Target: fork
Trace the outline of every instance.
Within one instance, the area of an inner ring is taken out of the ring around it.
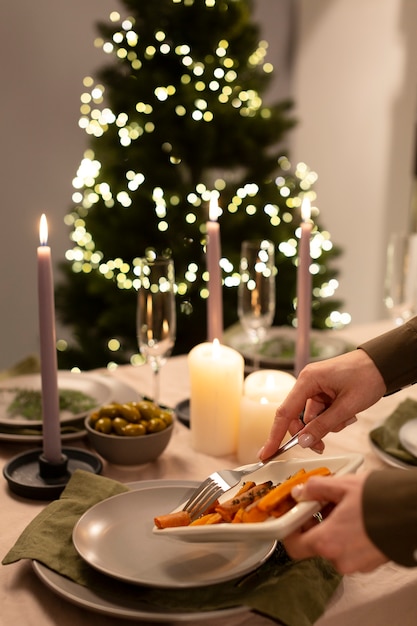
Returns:
[[[263,461],[244,466],[240,468],[232,469],[225,469],[214,472],[198,486],[184,506],[182,510],[189,512],[192,522],[196,519],[206,510],[223,494],[230,489],[236,486],[245,475],[250,474],[262,468],[268,463],[298,444],[298,433],[296,433],[272,455]]]

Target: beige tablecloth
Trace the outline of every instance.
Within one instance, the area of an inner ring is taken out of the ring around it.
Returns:
[[[417,568],[409,570],[390,563],[372,573],[346,576],[324,614],[317,622],[315,626],[391,626],[395,624],[414,626],[417,622]],[[22,626],[74,626],[117,626],[129,623],[123,619],[104,615],[78,607],[61,598],[46,587],[35,575],[29,562],[0,567],[0,626],[15,624]],[[104,463],[103,474],[123,482],[162,478],[179,479],[201,479],[219,467],[236,466],[235,458],[213,458],[193,451],[190,444],[190,431],[178,422],[170,445],[156,463],[128,468],[117,467]],[[362,453],[366,459],[360,471],[388,466],[372,450],[368,436],[369,431],[391,413],[402,400],[409,397],[417,400],[417,388],[411,387],[395,395],[387,397],[360,415],[358,422],[341,433],[328,435],[325,454],[335,455],[353,451]],[[0,487],[0,552],[3,557],[16,540],[20,533],[45,505],[46,503],[22,498],[10,493],[6,481],[2,479]],[[188,397],[188,373],[186,357],[175,357],[168,361],[161,374],[162,401],[171,406]],[[151,394],[151,374],[147,366],[137,367],[123,366],[111,373],[99,372],[103,375],[110,376],[117,388],[117,382],[130,385],[142,394]],[[202,619],[197,621],[202,626],[265,626],[272,621],[248,612],[219,619]],[[356,343],[387,329],[387,323],[354,328],[343,332],[343,336]],[[2,468],[12,457],[33,447],[0,440],[0,461]],[[296,448],[287,453],[292,458],[305,458],[314,453]],[[86,441],[81,439],[67,444],[76,447],[87,447]],[[184,623],[174,619],[169,625]]]

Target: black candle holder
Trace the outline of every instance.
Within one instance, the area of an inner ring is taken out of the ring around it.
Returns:
[[[28,498],[42,500],[52,500],[58,498],[66,486],[74,471],[80,469],[98,474],[102,471],[102,462],[96,455],[82,449],[74,448],[63,448],[61,460],[57,462],[51,462],[46,459],[41,449],[34,449],[16,456],[10,460],[3,470],[3,474],[7,481],[11,491],[18,495]]]

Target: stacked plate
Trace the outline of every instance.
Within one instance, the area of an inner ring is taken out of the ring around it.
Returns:
[[[37,443],[42,441],[41,386],[41,374],[32,374],[21,376],[11,377],[0,381],[0,441]],[[74,373],[62,370],[58,374],[58,383],[60,399],[66,400],[67,408],[60,409],[61,436],[64,441],[85,436],[84,419],[87,413],[96,407],[112,400],[112,383],[103,376],[86,373]]]
[[[103,580],[95,590],[78,584],[35,561],[32,566],[40,579],[57,594],[75,604],[94,611],[115,617],[152,621],[194,621],[218,617],[225,619],[228,615],[248,610],[243,606],[235,606],[225,609],[185,612],[179,608],[165,609],[158,600],[162,591],[181,590],[199,595],[198,588],[236,580],[252,572],[269,559],[279,540],[312,516],[322,506],[317,502],[301,502],[279,519],[256,524],[220,524],[208,527],[199,526],[156,530],[153,523],[154,517],[182,507],[199,483],[185,480],[149,480],[130,484],[130,491],[109,498],[94,505],[83,514],[74,527],[72,537],[74,547],[83,561],[116,584],[110,586],[110,593],[103,593]],[[281,461],[269,464],[259,471],[255,480],[266,480],[268,476],[274,482],[279,482],[303,467],[308,470],[323,464],[336,474],[354,473],[363,461],[361,455],[354,454],[342,457]]]
[[[78,584],[37,562],[33,562],[33,569],[42,582],[58,595],[74,604],[109,616],[139,620],[145,619],[149,622],[184,621],[222,617],[247,611],[243,606],[208,611],[190,612],[179,609],[167,609],[149,598],[148,594],[141,591],[141,587],[165,590],[194,589],[236,579],[254,570],[267,560],[275,549],[276,541],[269,538],[252,544],[244,542],[186,544],[161,535],[157,536],[153,533],[153,517],[177,507],[179,502],[186,501],[199,483],[186,480],[149,480],[129,484],[130,491],[107,499],[93,506],[80,519],[73,530],[73,543],[80,556],[95,569],[112,579],[127,584],[115,586],[115,593],[102,593]],[[132,585],[137,585],[138,593],[132,592]]]

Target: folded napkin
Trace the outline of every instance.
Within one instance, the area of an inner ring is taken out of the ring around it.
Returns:
[[[37,355],[29,355],[29,356],[18,362],[9,368],[0,371],[0,380],[6,379],[10,377],[22,375],[32,374],[40,372],[40,361]]]
[[[370,432],[371,441],[383,451],[393,457],[405,463],[412,465],[417,465],[417,458],[402,447],[399,438],[399,430],[405,423],[417,417],[417,402],[409,398],[402,402],[386,420],[381,425]]]
[[[75,524],[84,512],[99,501],[128,490],[126,486],[110,479],[77,469],[69,481],[59,500],[53,501],[28,525],[1,563],[5,565],[24,559],[37,560],[58,573],[107,597],[117,597],[119,602],[132,595],[159,611],[163,609],[180,612],[201,612],[229,608],[243,605],[287,626],[311,626],[323,612],[328,601],[342,578],[327,562],[320,558],[309,559],[297,562],[290,560],[281,543],[270,558],[254,572],[229,582],[191,589],[161,589],[131,585],[106,576],[91,567],[79,557],[72,543],[72,531]]]

